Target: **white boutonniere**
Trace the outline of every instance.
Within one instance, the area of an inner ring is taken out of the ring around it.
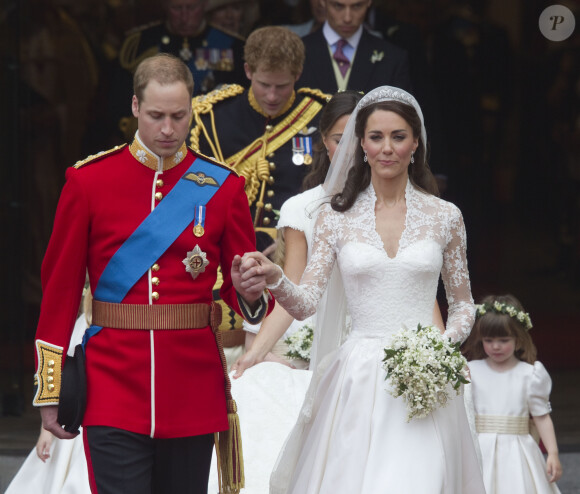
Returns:
[[[384,53],[383,51],[379,52],[376,50],[374,50],[370,60],[373,64],[380,61],[384,58]]]

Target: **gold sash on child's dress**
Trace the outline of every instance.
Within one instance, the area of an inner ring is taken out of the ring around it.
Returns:
[[[515,434],[520,435],[526,435],[530,433],[529,424],[529,417],[484,415],[476,415],[475,419],[476,431],[480,433]]]

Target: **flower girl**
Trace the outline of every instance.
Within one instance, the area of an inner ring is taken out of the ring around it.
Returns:
[[[470,368],[477,431],[483,460],[483,476],[487,494],[526,494],[531,492],[550,494],[560,492],[555,483],[562,474],[554,428],[550,415],[549,395],[551,388],[551,379],[543,365],[535,360],[536,349],[528,332],[532,326],[530,318],[516,298],[510,295],[500,296],[488,296],[477,306],[476,321],[472,332],[465,345]],[[535,427],[548,453],[546,462],[538,445],[530,433],[530,426]]]

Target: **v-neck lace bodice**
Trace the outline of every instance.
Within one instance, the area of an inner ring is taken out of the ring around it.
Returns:
[[[343,213],[335,212],[327,203],[320,213],[316,224],[312,256],[299,287],[284,278],[273,293],[294,317],[302,319],[315,312],[318,303],[336,261],[343,279],[352,325],[351,337],[381,337],[398,330],[403,325],[414,328],[418,323],[431,324],[437,288],[440,272],[446,289],[449,307],[446,335],[455,341],[465,340],[475,319],[466,259],[466,238],[464,224],[459,209],[450,203],[419,191],[408,182],[405,195],[407,209],[405,225],[396,255],[390,258],[376,229],[375,210],[376,197],[372,184],[360,194],[352,208]]]
[[[403,229],[396,245],[396,250],[393,256],[388,253],[386,244],[378,231],[377,224],[376,210],[376,206],[377,198],[374,189],[371,184],[369,190],[374,197],[373,202],[373,206],[374,216],[373,227],[379,237],[379,241],[387,256],[391,259],[396,258],[399,251],[400,246],[402,237],[405,231],[407,226],[408,216],[408,209],[405,210],[405,213]],[[407,189],[405,191],[405,200],[406,202]]]

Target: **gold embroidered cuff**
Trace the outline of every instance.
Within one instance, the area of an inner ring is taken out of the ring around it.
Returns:
[[[61,386],[61,381],[63,357],[63,348],[45,342],[41,340],[36,340],[36,348],[38,359],[38,365],[37,372],[35,376],[35,384],[37,384],[36,394],[33,400],[33,405],[37,406],[50,405],[58,405]]]

